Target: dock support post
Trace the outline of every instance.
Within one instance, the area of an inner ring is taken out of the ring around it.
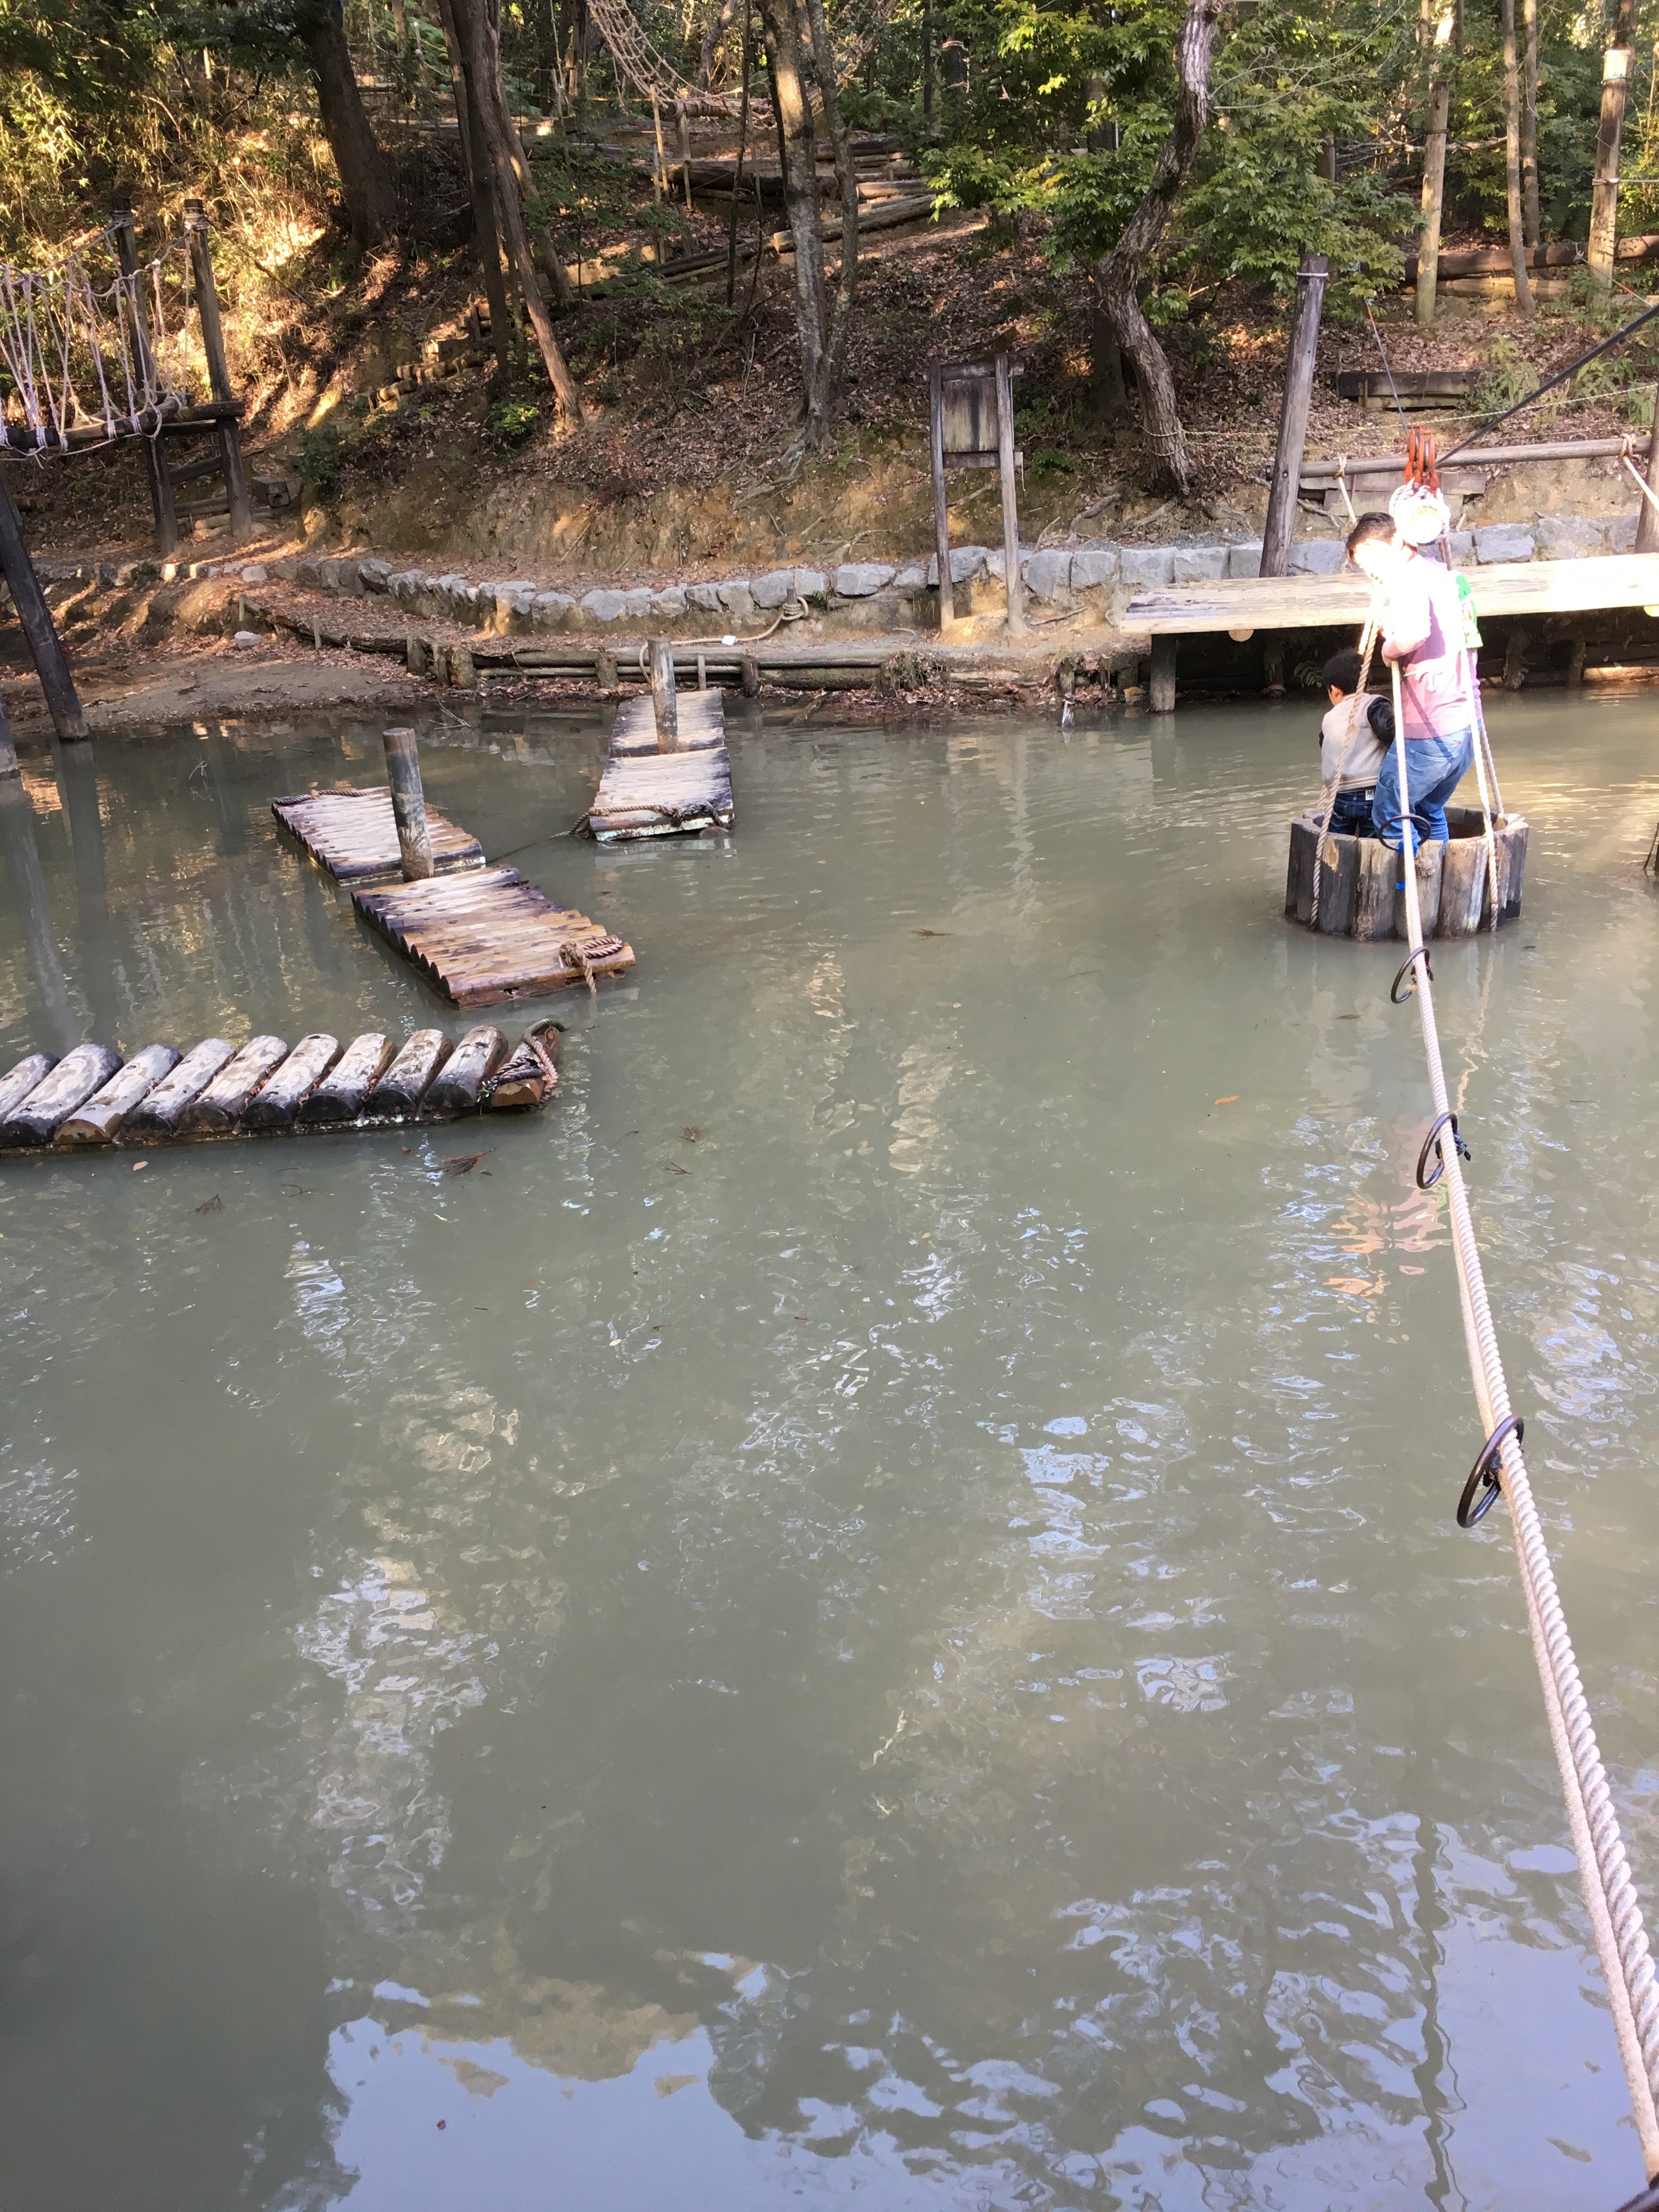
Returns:
[[[0,781],[20,775],[21,772],[11,729],[3,701],[0,701]]]
[[[945,462],[942,363],[933,362],[929,368],[930,453],[939,597],[939,628],[941,638],[950,637],[954,623],[954,588],[951,574],[949,534]]]
[[[595,653],[594,669],[596,685],[602,692],[614,691],[617,688],[618,679],[617,665],[614,652],[602,647]]]
[[[203,201],[191,198],[185,204],[191,261],[204,351],[213,399],[225,404],[233,400],[209,240],[209,222]],[[225,418],[216,426],[221,465],[228,503],[229,526],[234,538],[252,534],[252,520],[241,453],[239,426],[234,418]]]
[[[133,214],[129,196],[118,194],[112,208],[112,227],[142,384],[154,390],[155,374],[137,258]],[[166,556],[177,550],[179,535],[175,501],[158,418],[155,435],[142,435],[155,525],[158,551]]]
[[[678,749],[678,728],[676,676],[672,643],[668,638],[653,637],[648,643],[650,679],[659,753],[673,752]]]
[[[1650,498],[1640,499],[1635,550],[1639,553],[1659,552],[1659,511]],[[1646,481],[1650,491],[1659,497],[1659,387],[1656,387],[1655,420],[1647,463]]]
[[[1288,354],[1275,459],[1258,573],[1265,578],[1287,575],[1305,444],[1328,267],[1326,256],[1310,253],[1300,268]]]
[[[755,656],[746,654],[740,657],[739,662],[741,686],[744,695],[751,698],[758,696],[761,684],[758,660]]]
[[[57,734],[66,742],[87,737],[85,717],[64,651],[22,536],[21,520],[8,487],[0,478],[0,570],[19,615]]]
[[[1169,713],[1173,711],[1176,704],[1177,640],[1174,635],[1155,634],[1151,640],[1150,707],[1153,713]]]
[[[1012,632],[1024,630],[1023,580],[1020,574],[1018,525],[1016,477],[1012,362],[1009,356],[1001,352],[994,358],[999,469],[1001,491],[1007,628]]]
[[[386,729],[383,738],[404,880],[414,881],[433,878],[434,870],[415,731],[402,726]]]

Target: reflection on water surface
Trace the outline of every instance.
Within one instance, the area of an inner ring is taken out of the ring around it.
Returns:
[[[1414,1023],[1386,1005],[1393,954],[1288,933],[1278,912],[1286,812],[1310,787],[1316,717],[1294,707],[1078,729],[999,722],[893,736],[733,721],[740,829],[728,848],[603,854],[562,837],[593,786],[599,727],[556,717],[430,734],[428,789],[447,813],[637,946],[631,987],[565,1000],[564,1088],[549,1115],[484,1130],[478,1170],[446,1176],[447,1139],[350,1136],[32,1165],[0,1176],[6,1705],[1,2173],[30,2207],[738,2208],[854,2196],[874,2206],[1613,2205],[1638,2179],[1500,1514],[1463,1539],[1450,1512],[1477,1441],[1440,1209],[1411,1182],[1427,1106]],[[1437,994],[1501,1333],[1639,1877],[1651,1899],[1659,1723],[1654,1676],[1653,895],[1639,872],[1659,795],[1642,703],[1578,716],[1542,700],[1501,708],[1505,785],[1537,824],[1523,925],[1441,961]],[[431,1018],[422,987],[271,829],[270,795],[376,771],[376,730],[200,732],[26,761],[25,804],[4,815],[0,1046],[385,1025]]]

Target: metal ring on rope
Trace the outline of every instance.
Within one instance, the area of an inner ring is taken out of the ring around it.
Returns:
[[[1463,1487],[1455,1517],[1460,1528],[1471,1529],[1495,1504],[1501,1487],[1496,1469],[1502,1444],[1512,1432],[1518,1445],[1524,1440],[1525,1418],[1511,1413],[1499,1422],[1486,1440]],[[1477,1486],[1485,1483],[1476,1503]]]
[[[1445,1161],[1441,1147],[1440,1133],[1449,1124],[1456,1151],[1464,1159],[1473,1158],[1469,1148],[1458,1133],[1458,1116],[1449,1111],[1439,1114],[1431,1124],[1424,1141],[1416,1169],[1417,1188],[1425,1191],[1433,1188],[1444,1174]],[[1425,1177],[1425,1171],[1431,1149],[1437,1163],[1432,1172]]]
[[[1414,994],[1416,986],[1414,979],[1411,989],[1402,995],[1399,987],[1419,959],[1423,960],[1426,979],[1432,983],[1433,975],[1427,946],[1419,946],[1409,954],[1398,970],[1390,988],[1390,1000],[1396,1005],[1403,1005],[1409,997]]]
[[[1401,846],[1391,849],[1404,851],[1404,826],[1409,822],[1420,830],[1423,834],[1419,842],[1427,842],[1427,834],[1432,826],[1427,816],[1413,809],[1408,812],[1385,817],[1382,827],[1400,827],[1401,833]]]

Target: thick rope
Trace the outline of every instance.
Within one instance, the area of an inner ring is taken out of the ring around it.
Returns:
[[[1638,1900],[1519,1440],[1510,1428],[1499,1448],[1499,1485],[1507,1503],[1536,1660],[1585,1897],[1608,1996],[1648,2177],[1659,2176],[1659,1989]],[[1456,1143],[1441,1143],[1462,1312],[1476,1401],[1488,1437],[1511,1411]],[[1402,829],[1402,875],[1417,1000],[1431,1097],[1437,1117],[1450,1111],[1424,944],[1412,838]],[[1398,666],[1395,667],[1395,743],[1402,814],[1411,822],[1406,745]]]
[[[1321,785],[1325,810],[1316,847],[1310,927],[1317,927],[1323,849],[1349,755],[1358,732],[1359,721],[1368,711],[1364,702],[1371,664],[1379,632],[1379,617],[1382,594],[1375,592],[1362,637],[1360,676],[1355,695],[1356,708],[1351,718],[1335,774],[1327,787]]]

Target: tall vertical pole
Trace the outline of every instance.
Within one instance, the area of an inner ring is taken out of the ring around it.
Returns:
[[[658,636],[648,641],[649,668],[658,752],[671,753],[678,750],[678,727],[676,677],[672,640]]]
[[[1324,254],[1306,256],[1298,274],[1297,296],[1290,340],[1276,453],[1259,571],[1261,576],[1282,577],[1287,574],[1314,379],[1328,263]]]
[[[23,540],[20,518],[4,480],[0,477],[0,571],[18,612],[58,737],[67,741],[84,738],[88,734],[83,710],[48,606]]]
[[[127,296],[134,347],[141,375],[146,386],[155,386],[155,368],[137,258],[133,214],[128,198],[117,198],[112,212],[118,264]],[[143,435],[143,441],[155,524],[158,550],[165,556],[177,550],[179,535],[173,486],[167,467],[158,416],[153,435]]]
[[[1650,498],[1643,497],[1640,501],[1635,549],[1636,552],[1648,554],[1659,552],[1659,511]],[[1646,477],[1649,489],[1659,498],[1659,386],[1655,391],[1655,421],[1650,445]]]
[[[1620,0],[1613,43],[1605,53],[1599,129],[1593,181],[1587,260],[1594,279],[1604,289],[1611,289],[1615,258],[1622,129],[1632,64],[1634,18],[1633,0]]]
[[[191,198],[185,203],[192,267],[204,353],[208,367],[211,395],[215,402],[231,403],[234,397],[230,385],[220,310],[209,240],[209,221],[202,201]],[[228,496],[231,533],[238,537],[251,533],[252,522],[240,447],[239,426],[234,418],[225,418],[216,426],[222,470]]]
[[[1449,86],[1444,80],[1435,82],[1431,88],[1421,205],[1422,224],[1419,236],[1416,288],[1416,319],[1420,329],[1432,328],[1436,310],[1449,102]]]
[[[1024,629],[1023,580],[1021,576],[1015,458],[1012,362],[1009,355],[999,354],[995,359],[995,379],[999,470],[1001,489],[1007,628],[1013,632]]]
[[[933,0],[923,0],[921,24],[922,48],[922,76],[921,88],[923,127],[925,134],[931,133],[934,117],[936,93],[936,70]]]
[[[405,726],[386,729],[383,738],[404,878],[407,882],[432,878],[434,870],[415,731]]]
[[[954,623],[954,590],[951,572],[944,435],[944,365],[936,362],[929,368],[930,456],[939,594],[939,628],[942,639],[951,636]]]
[[[12,732],[3,700],[0,700],[0,781],[20,775],[20,769]]]

